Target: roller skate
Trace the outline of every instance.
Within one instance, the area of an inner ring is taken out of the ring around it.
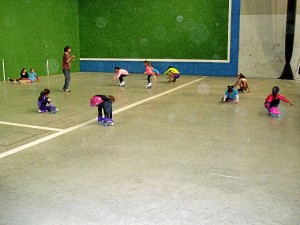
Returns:
[[[12,84],[19,84],[19,81],[15,80],[17,79],[14,80],[9,77],[8,78],[9,82]]]
[[[146,89],[150,89],[152,86],[151,82],[150,84],[149,82],[146,86]]]
[[[99,125],[103,125],[104,121],[104,118],[102,116],[98,116],[98,119],[97,124]]]
[[[176,82],[176,78],[172,78],[174,79],[169,79],[168,81],[169,85],[171,83],[175,83]]]
[[[268,114],[272,117],[276,117],[277,118],[281,116],[280,112],[277,107],[271,107],[269,110]]]
[[[50,112],[52,114],[54,114],[58,112],[58,108],[55,107],[55,109],[51,109]]]
[[[43,113],[48,112],[48,110],[44,110],[38,109],[38,113]]]
[[[113,120],[110,118],[105,117],[103,120],[103,124],[101,124],[105,127],[109,126],[113,126],[114,124]]]
[[[119,84],[120,87],[125,87],[125,82],[124,81],[120,83]]]

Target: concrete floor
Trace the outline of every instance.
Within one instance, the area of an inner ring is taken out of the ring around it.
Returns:
[[[177,84],[167,84],[165,77],[159,77],[150,90],[145,89],[146,79],[144,75],[131,74],[126,79],[126,88],[118,88],[117,81],[111,82],[112,74],[94,73],[73,73],[70,87],[71,93],[62,93],[63,76],[42,77],[40,82],[32,84],[14,85],[2,82],[0,94],[1,109],[0,122],[0,225],[103,225],[147,225],[248,224],[276,225],[283,224],[300,224],[300,91],[300,82],[271,79],[249,79],[251,92],[240,94],[240,104],[223,104],[219,102],[228,84],[234,84],[235,78],[183,76],[179,79]],[[89,108],[89,98],[95,94],[111,94],[115,96],[114,115],[115,126],[111,127],[103,127],[96,124],[97,108]],[[294,102],[296,106],[281,103],[279,108],[283,114],[281,118],[270,118],[263,106],[264,101],[274,85],[280,86],[282,94]],[[37,114],[36,101],[41,90],[46,87],[50,88],[52,101],[60,109],[57,114]],[[25,128],[23,124],[32,126]],[[42,127],[49,130],[38,129]]]

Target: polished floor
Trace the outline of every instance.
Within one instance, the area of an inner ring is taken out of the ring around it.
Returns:
[[[240,94],[240,104],[224,104],[220,102],[227,85],[233,84],[236,78],[192,76],[182,76],[176,84],[168,84],[165,77],[159,77],[153,83],[153,89],[145,90],[146,76],[141,74],[130,74],[126,79],[126,88],[119,88],[116,81],[112,81],[113,74],[97,73],[73,73],[70,88],[72,92],[66,93],[61,91],[64,79],[62,75],[41,78],[40,82],[19,85],[0,82],[0,225],[179,225],[232,224],[291,225],[300,224],[300,81],[290,81],[274,79],[249,79],[251,92]],[[115,96],[114,117],[115,125],[111,127],[103,127],[96,124],[97,108],[89,108],[89,98],[95,94],[110,94]],[[279,107],[282,113],[280,118],[270,118],[263,106],[264,101],[274,85],[281,87],[281,93],[296,104],[292,106],[282,102]],[[59,109],[58,114],[38,114],[36,102],[41,90],[46,87],[50,88],[52,101]]]

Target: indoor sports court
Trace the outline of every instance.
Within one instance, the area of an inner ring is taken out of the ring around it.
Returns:
[[[106,2],[95,0],[89,2],[69,0],[62,3],[57,0],[41,4],[25,0],[19,3],[4,5],[11,14],[2,18],[5,33],[13,36],[6,38],[0,36],[3,80],[0,84],[0,225],[55,225],[59,224],[82,225],[182,225],[211,224],[299,224],[300,194],[300,121],[300,84],[297,73],[299,54],[299,30],[295,34],[294,53],[290,63],[295,79],[276,79],[281,76],[285,65],[284,43],[276,48],[259,41],[266,25],[271,21],[273,25],[264,37],[274,44],[284,41],[286,1],[276,1],[270,9],[265,1],[254,1],[266,10],[245,1],[227,0],[218,5],[218,1],[192,1],[188,4],[174,1],[175,28],[180,37],[189,43],[173,52],[174,58],[167,48],[182,45],[177,38],[167,36],[169,30],[158,21],[173,23],[155,14],[151,24],[142,10],[150,6],[160,14],[169,7],[167,3],[154,1],[145,7],[145,1],[135,3],[131,0]],[[90,107],[90,98],[95,94],[113,95],[116,100],[113,104],[113,126],[105,127],[97,124],[97,107]],[[159,75],[156,80],[152,80],[152,89],[146,89],[146,78],[143,61],[148,59],[163,73],[168,65],[174,65],[182,73],[176,83],[169,83],[166,75]],[[228,86],[235,83],[239,72],[246,74],[250,89],[249,93],[239,93],[239,103],[225,103],[221,101]],[[280,93],[288,98],[294,105],[281,101],[279,107],[282,116],[276,118],[269,116],[263,103],[275,85],[280,87]],[[61,59],[65,45],[70,45],[76,58],[72,63],[71,72],[70,92],[63,92],[64,76],[61,70]],[[44,88],[50,88],[52,102],[58,109],[57,114],[37,113],[37,99]],[[17,78],[22,67],[35,67],[40,79],[30,84],[11,84],[6,77]],[[197,14],[192,14],[195,6],[203,8],[203,17],[218,12],[218,20],[212,16],[213,27],[192,28],[199,23]],[[22,27],[31,30],[30,24],[40,33],[30,41],[20,41],[14,32]],[[124,25],[116,16],[122,11],[127,12],[126,23],[133,23],[135,16],[140,17],[131,28],[132,33],[119,38]],[[113,81],[115,65],[128,70],[125,87],[119,87],[117,80]],[[16,8],[44,13],[36,24],[33,16],[21,21]],[[158,36],[141,38],[145,31],[144,25],[154,29]],[[224,29],[225,37],[210,42],[213,31],[217,37],[220,30]],[[31,47],[36,53],[37,58],[28,53]],[[245,25],[253,27],[252,32],[245,30]],[[49,28],[50,32],[39,27],[44,24]],[[251,34],[256,37],[247,45]],[[10,48],[15,49],[19,56],[15,56]],[[17,49],[14,42],[23,44]],[[57,6],[57,11],[47,11]],[[108,29],[111,24],[117,29]],[[255,54],[250,47],[256,48]]]
[[[120,88],[110,79],[113,74],[97,73],[73,73],[72,93],[61,93],[62,75],[44,78],[37,84],[25,86],[1,83],[2,112],[1,117],[1,224],[265,224],[296,224],[299,219],[298,209],[299,183],[299,137],[299,83],[294,81],[262,79],[250,79],[252,88],[250,93],[240,94],[240,104],[220,103],[225,84],[235,82],[234,78],[186,76],[180,78],[176,84],[168,84],[165,77],[158,77],[152,89],[148,90],[144,89],[145,77],[137,74],[128,75],[126,88]],[[113,106],[115,126],[105,127],[96,124],[97,108],[89,108],[89,97],[95,93],[109,93],[115,96],[117,100]],[[263,106],[264,99],[268,92],[266,87],[280,84],[283,93],[295,101],[296,107],[282,103],[280,107],[283,114],[281,118],[270,118]],[[59,109],[58,113],[46,115],[37,113],[34,100],[38,95],[40,89],[49,85],[52,91],[50,96]]]

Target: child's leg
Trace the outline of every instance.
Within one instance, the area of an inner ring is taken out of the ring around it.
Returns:
[[[103,104],[99,104],[98,107],[98,122],[101,122],[103,119],[102,111],[103,109]]]
[[[156,80],[156,76],[154,72],[152,75],[152,80]]]
[[[48,105],[42,108],[39,108],[39,112],[54,112],[55,114],[56,110],[56,107],[53,105]]]
[[[128,76],[127,75],[121,74],[119,78],[120,84],[121,85],[125,85],[124,77]]]
[[[169,72],[168,74],[169,80],[169,82],[173,81],[174,77],[173,73]]]
[[[269,104],[269,108],[268,110],[269,114],[273,116],[278,117],[280,116],[280,111],[278,110],[278,106],[280,102],[280,100],[279,99],[275,99]]]
[[[270,107],[269,105],[270,108],[274,107],[278,107],[278,106],[280,102],[280,100],[278,99],[274,99],[274,100],[270,102]]]
[[[224,102],[232,102],[237,100],[230,98],[226,95],[225,94],[222,100]]]
[[[55,106],[51,104],[52,105],[46,106],[50,109],[48,111],[52,113],[56,113],[58,110]]]
[[[106,101],[103,103],[103,107],[105,116],[104,120],[105,124],[103,125],[107,126],[112,125],[114,124],[112,118],[112,102],[110,101]]]
[[[112,118],[112,102],[110,101],[106,101],[103,103],[103,107],[105,118]]]
[[[269,110],[269,114],[271,114],[273,116],[280,116],[280,112],[277,107],[271,107]]]
[[[176,80],[181,76],[178,74],[173,74],[173,81],[175,84]]]
[[[151,81],[150,79],[152,74],[148,75],[147,74],[147,78],[148,84],[152,82]]]
[[[20,81],[19,79],[19,83],[23,84],[28,83],[32,83],[32,81],[30,80],[25,79],[21,79]]]
[[[44,113],[49,111],[45,108],[38,108],[38,112],[40,113]]]
[[[265,107],[269,112],[270,107],[270,103],[269,102],[265,102],[264,107],[265,105]]]

